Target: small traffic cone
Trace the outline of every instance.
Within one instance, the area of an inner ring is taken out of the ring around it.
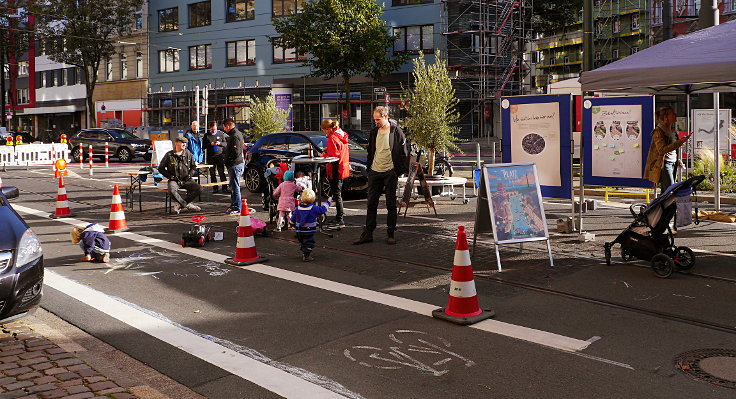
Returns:
[[[252,230],[250,216],[250,212],[247,205],[247,202],[244,198],[242,201],[241,212],[238,229],[238,235],[237,239],[235,257],[226,259],[225,263],[237,266],[244,266],[268,260],[266,258],[258,256]]]
[[[59,184],[57,193],[56,208],[54,215],[49,216],[53,218],[69,217],[72,216],[68,203],[68,199],[64,183],[63,177],[59,177]]]
[[[109,220],[108,231],[114,233],[127,230],[128,229],[127,224],[124,213],[124,210],[121,198],[119,189],[117,184],[115,183],[113,193]]]
[[[472,324],[494,316],[495,314],[491,309],[481,310],[479,307],[472,269],[466,234],[463,226],[459,226],[454,260],[448,304],[447,308],[441,308],[432,312],[433,317],[445,320],[462,325],[467,325]]]

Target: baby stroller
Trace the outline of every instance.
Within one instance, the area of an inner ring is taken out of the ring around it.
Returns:
[[[279,179],[277,178],[278,164],[277,160],[270,161],[264,174],[266,182],[265,191],[262,195],[263,210],[268,213],[269,223],[273,223],[278,214],[277,205],[278,207],[278,199],[272,195],[279,184]]]
[[[630,211],[634,217],[634,221],[613,241],[604,244],[604,249],[607,266],[611,261],[611,249],[615,243],[621,244],[621,255],[624,261],[629,261],[635,258],[650,261],[654,272],[658,277],[667,278],[675,271],[675,267],[681,271],[689,271],[695,266],[695,257],[693,251],[686,246],[674,246],[674,237],[669,224],[675,214],[677,206],[677,197],[684,197],[694,193],[695,187],[706,178],[702,175],[692,177],[686,180],[672,185],[662,194],[647,204],[634,204],[630,206]],[[638,214],[634,209],[638,207]]]

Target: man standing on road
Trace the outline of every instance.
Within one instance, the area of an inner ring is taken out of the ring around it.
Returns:
[[[164,177],[168,178],[168,186],[169,192],[172,197],[179,205],[176,210],[177,214],[184,210],[201,211],[200,207],[191,202],[200,195],[201,187],[192,177],[196,169],[196,165],[192,156],[191,152],[186,149],[188,139],[184,137],[177,137],[175,141],[175,149],[166,153],[162,159],[159,166],[159,171]],[[186,198],[182,198],[178,191],[180,188],[184,188],[187,192]]]
[[[220,179],[221,182],[225,182],[225,167],[223,155],[224,149],[227,144],[227,139],[228,135],[217,129],[217,122],[212,120],[209,124],[209,131],[205,134],[203,142],[206,153],[206,162],[214,166],[210,170],[210,182],[217,182],[217,173],[219,173]],[[223,193],[229,193],[230,191],[227,186],[223,186]],[[213,186],[213,192],[215,193],[219,192],[219,186]]]
[[[223,154],[225,166],[227,166],[228,170],[229,185],[231,192],[231,202],[230,207],[225,212],[232,215],[238,215],[241,211],[241,202],[240,181],[244,168],[243,147],[244,141],[242,133],[236,128],[233,119],[228,118],[223,121],[223,128],[228,135],[227,144]]]
[[[366,224],[363,232],[358,240],[352,243],[356,245],[373,242],[373,232],[376,227],[377,209],[380,196],[385,190],[387,214],[387,234],[386,243],[392,245],[396,243],[394,234],[396,229],[397,215],[397,203],[396,192],[399,176],[408,172],[409,144],[401,128],[394,124],[389,122],[388,107],[380,106],[374,109],[373,116],[376,126],[371,130],[368,148],[368,190]]]
[[[199,135],[199,122],[195,120],[191,122],[190,129],[186,132],[184,137],[186,137],[188,141],[187,145],[189,151],[192,155],[195,162],[198,163],[204,163],[204,155],[202,149],[202,139]]]

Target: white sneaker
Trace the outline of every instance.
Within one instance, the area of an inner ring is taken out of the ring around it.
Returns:
[[[186,207],[186,209],[194,211],[201,211],[201,208],[199,206],[192,204],[194,203],[189,203]]]
[[[183,211],[187,209],[187,208],[180,206],[182,205],[177,205],[175,210],[173,211],[177,214],[179,214]]]

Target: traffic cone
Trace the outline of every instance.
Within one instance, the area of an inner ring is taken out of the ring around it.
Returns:
[[[64,183],[63,177],[59,177],[59,184],[57,193],[56,208],[54,215],[49,216],[53,218],[69,217],[72,216],[68,203],[68,199]]]
[[[114,233],[127,230],[128,229],[127,224],[124,213],[124,210],[118,186],[116,183],[114,186],[109,220],[108,231]]]
[[[250,216],[250,212],[247,205],[247,202],[244,198],[242,201],[241,212],[238,229],[238,235],[237,239],[235,257],[226,259],[225,263],[237,266],[244,266],[268,260],[266,258],[258,256],[252,230]]]
[[[457,240],[448,301],[448,307],[438,309],[432,312],[433,317],[445,320],[462,325],[466,325],[473,324],[488,318],[492,317],[496,314],[491,309],[481,310],[479,307],[472,269],[466,234],[463,226],[458,226]]]

